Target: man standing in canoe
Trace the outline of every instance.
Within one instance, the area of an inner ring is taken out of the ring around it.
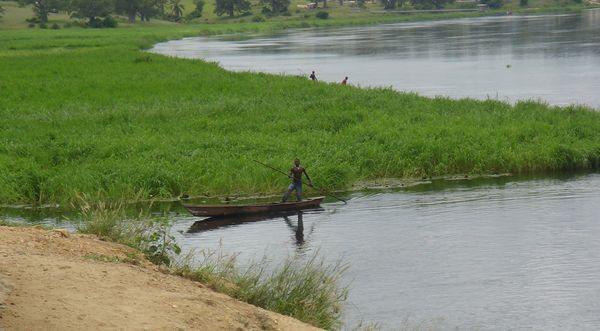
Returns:
[[[302,201],[302,174],[304,174],[308,180],[309,186],[313,186],[311,180],[306,171],[304,167],[300,165],[300,161],[297,157],[294,161],[294,166],[290,170],[289,176],[292,180],[292,183],[289,185],[287,190],[282,198],[281,202],[286,202],[291,192],[295,190],[296,192],[297,201]]]

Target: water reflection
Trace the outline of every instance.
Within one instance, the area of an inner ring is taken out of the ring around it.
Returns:
[[[243,224],[263,221],[284,220],[285,224],[292,230],[294,243],[300,252],[305,245],[304,221],[303,220],[305,211],[287,211],[283,212],[263,214],[227,217],[212,217],[196,221],[190,226],[186,233],[191,234],[215,230]],[[310,213],[315,215],[324,211],[323,207],[308,210]],[[314,231],[314,223],[310,226],[309,235]]]

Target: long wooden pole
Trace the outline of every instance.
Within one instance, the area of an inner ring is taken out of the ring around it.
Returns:
[[[318,188],[313,185],[307,184],[303,181],[302,182],[302,183],[317,190],[326,195],[328,195],[344,203],[345,204],[347,204],[347,201],[336,196],[322,189]],[[264,166],[268,168],[284,175],[289,178],[291,178],[292,177],[288,174],[278,169],[266,164],[256,160],[252,160],[255,162]]]

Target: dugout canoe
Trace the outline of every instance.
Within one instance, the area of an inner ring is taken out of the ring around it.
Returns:
[[[253,204],[231,205],[196,205],[182,204],[193,216],[210,217],[218,217],[233,216],[257,214],[291,211],[314,208],[318,208],[325,197],[315,197],[300,201],[269,203],[271,204]]]

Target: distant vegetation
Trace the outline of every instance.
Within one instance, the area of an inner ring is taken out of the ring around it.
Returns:
[[[238,19],[217,24],[179,24],[159,22],[135,26],[114,15],[124,27],[116,29],[61,29],[70,23],[59,0],[39,2],[20,8],[13,2],[2,2],[7,12],[0,22],[0,38],[0,71],[6,79],[0,80],[0,142],[0,201],[4,203],[71,203],[80,193],[97,194],[105,199],[122,200],[177,197],[183,195],[278,193],[288,180],[250,161],[254,158],[285,170],[294,157],[300,157],[319,186],[342,189],[357,181],[388,177],[426,177],[460,173],[481,174],[507,172],[522,173],[597,168],[600,151],[600,115],[582,107],[557,108],[534,102],[522,102],[514,106],[496,101],[433,99],[386,89],[368,89],[307,82],[305,77],[280,77],[273,75],[229,72],[203,61],[168,58],[139,51],[158,41],[192,35],[240,32],[268,32],[286,28],[345,25],[458,17],[480,13],[458,13],[405,15],[369,15],[352,12],[350,3],[328,2],[328,20],[302,16],[311,10],[299,9],[295,17],[273,16],[267,10],[255,22]],[[107,6],[93,14],[71,1],[68,10],[84,18],[85,24],[112,25],[112,17],[98,15],[117,9]],[[194,7],[180,1],[164,7],[179,14],[212,5],[197,0]],[[40,22],[47,14],[49,23],[34,23],[49,30],[23,28],[33,8]],[[287,2],[261,3],[282,10]],[[68,20],[62,27],[52,20],[53,15]],[[142,13],[137,8],[133,17],[148,17],[152,11]]]
[[[266,20],[283,21],[295,21],[329,17],[362,19],[369,18],[373,19],[388,14],[403,15],[432,10],[442,10],[477,11],[479,3],[488,5],[488,8],[515,11],[561,10],[583,8],[587,6],[580,0],[459,0],[380,0],[372,1],[356,0],[320,1],[300,0],[18,0],[18,5],[30,13],[24,17],[15,7],[15,2],[5,2],[11,15],[11,25],[19,22],[23,27],[26,25],[47,28],[53,24],[66,27],[81,26],[99,28],[115,27],[119,24],[128,24],[158,20],[162,22],[168,21],[177,23],[254,22],[262,22]]]
[[[0,200],[4,203],[68,203],[82,193],[96,193],[105,198],[120,200],[176,197],[181,195],[279,193],[288,179],[251,161],[256,159],[285,170],[294,157],[300,157],[317,185],[329,188],[344,188],[356,181],[386,177],[424,177],[454,174],[527,173],[597,168],[600,163],[600,114],[579,106],[557,108],[534,102],[521,102],[514,106],[498,101],[432,99],[386,89],[367,89],[306,81],[307,77],[282,77],[265,74],[227,72],[216,65],[197,60],[183,60],[145,53],[138,50],[160,40],[198,33],[198,28],[142,27],[112,30],[77,29],[47,30],[0,30],[0,70],[7,79],[1,80],[0,117]],[[210,25],[204,33],[227,31],[232,25]],[[236,29],[255,29],[256,23],[237,24]],[[279,27],[266,22],[259,26],[265,29]]]

